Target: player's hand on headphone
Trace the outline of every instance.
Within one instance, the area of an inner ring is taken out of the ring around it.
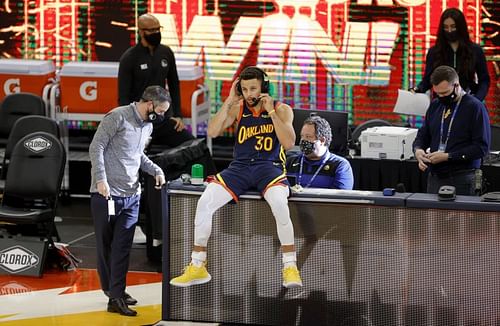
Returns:
[[[233,82],[231,87],[230,92],[228,99],[232,102],[234,102],[238,101],[242,98],[242,94],[238,91],[238,85],[240,81],[240,78],[236,78]]]
[[[265,93],[261,93],[261,94],[259,97],[260,100],[264,109],[268,112],[271,112],[274,108],[274,101],[273,99],[269,94]]]
[[[183,118],[175,117],[171,117],[170,119],[175,122],[175,124],[174,128],[177,132],[181,132],[185,127],[185,125],[182,119]]]

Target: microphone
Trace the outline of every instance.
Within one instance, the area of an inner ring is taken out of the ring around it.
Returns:
[[[401,193],[405,193],[406,191],[404,183],[398,183],[396,186],[396,192]]]

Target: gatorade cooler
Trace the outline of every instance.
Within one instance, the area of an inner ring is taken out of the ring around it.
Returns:
[[[118,105],[118,62],[69,62],[64,65],[60,72],[60,96],[61,108],[66,109],[69,114],[79,113],[80,114],[104,114],[114,108]]]
[[[181,66],[177,68],[180,84],[181,106],[181,113],[184,118],[191,118],[191,100],[193,92],[197,90],[199,85],[203,85],[204,81],[203,69],[199,66]],[[203,97],[197,97],[197,104],[203,103]]]
[[[55,67],[53,61],[14,59],[0,59],[0,100],[12,93],[27,92],[42,96],[44,87],[51,82],[49,80],[55,77]]]

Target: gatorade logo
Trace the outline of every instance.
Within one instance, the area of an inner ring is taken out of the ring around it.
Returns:
[[[95,101],[97,98],[97,81],[87,81],[82,83],[79,90],[81,98],[87,101]]]
[[[17,93],[21,91],[20,84],[20,79],[7,79],[4,84],[3,90],[4,90],[5,95],[8,95],[13,93]]]

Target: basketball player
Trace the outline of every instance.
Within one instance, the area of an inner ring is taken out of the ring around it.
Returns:
[[[216,175],[215,180],[209,184],[198,201],[195,218],[194,243],[190,264],[185,268],[182,275],[171,280],[170,285],[184,287],[209,282],[211,277],[206,268],[207,245],[211,232],[213,212],[232,200],[237,201],[240,195],[250,188],[257,188],[269,204],[276,221],[278,235],[281,245],[284,267],[282,273],[284,287],[290,288],[302,286],[300,274],[296,266],[296,254],[294,242],[294,231],[289,212],[288,201],[289,190],[285,172],[285,150],[291,148],[295,142],[295,133],[292,125],[293,115],[291,107],[272,98],[269,93],[269,81],[265,72],[257,67],[252,66],[244,69],[237,80],[233,82],[229,96],[219,111],[209,122],[208,133],[210,137],[217,137],[227,128],[237,122],[237,134],[234,148],[235,158],[227,169]]]

